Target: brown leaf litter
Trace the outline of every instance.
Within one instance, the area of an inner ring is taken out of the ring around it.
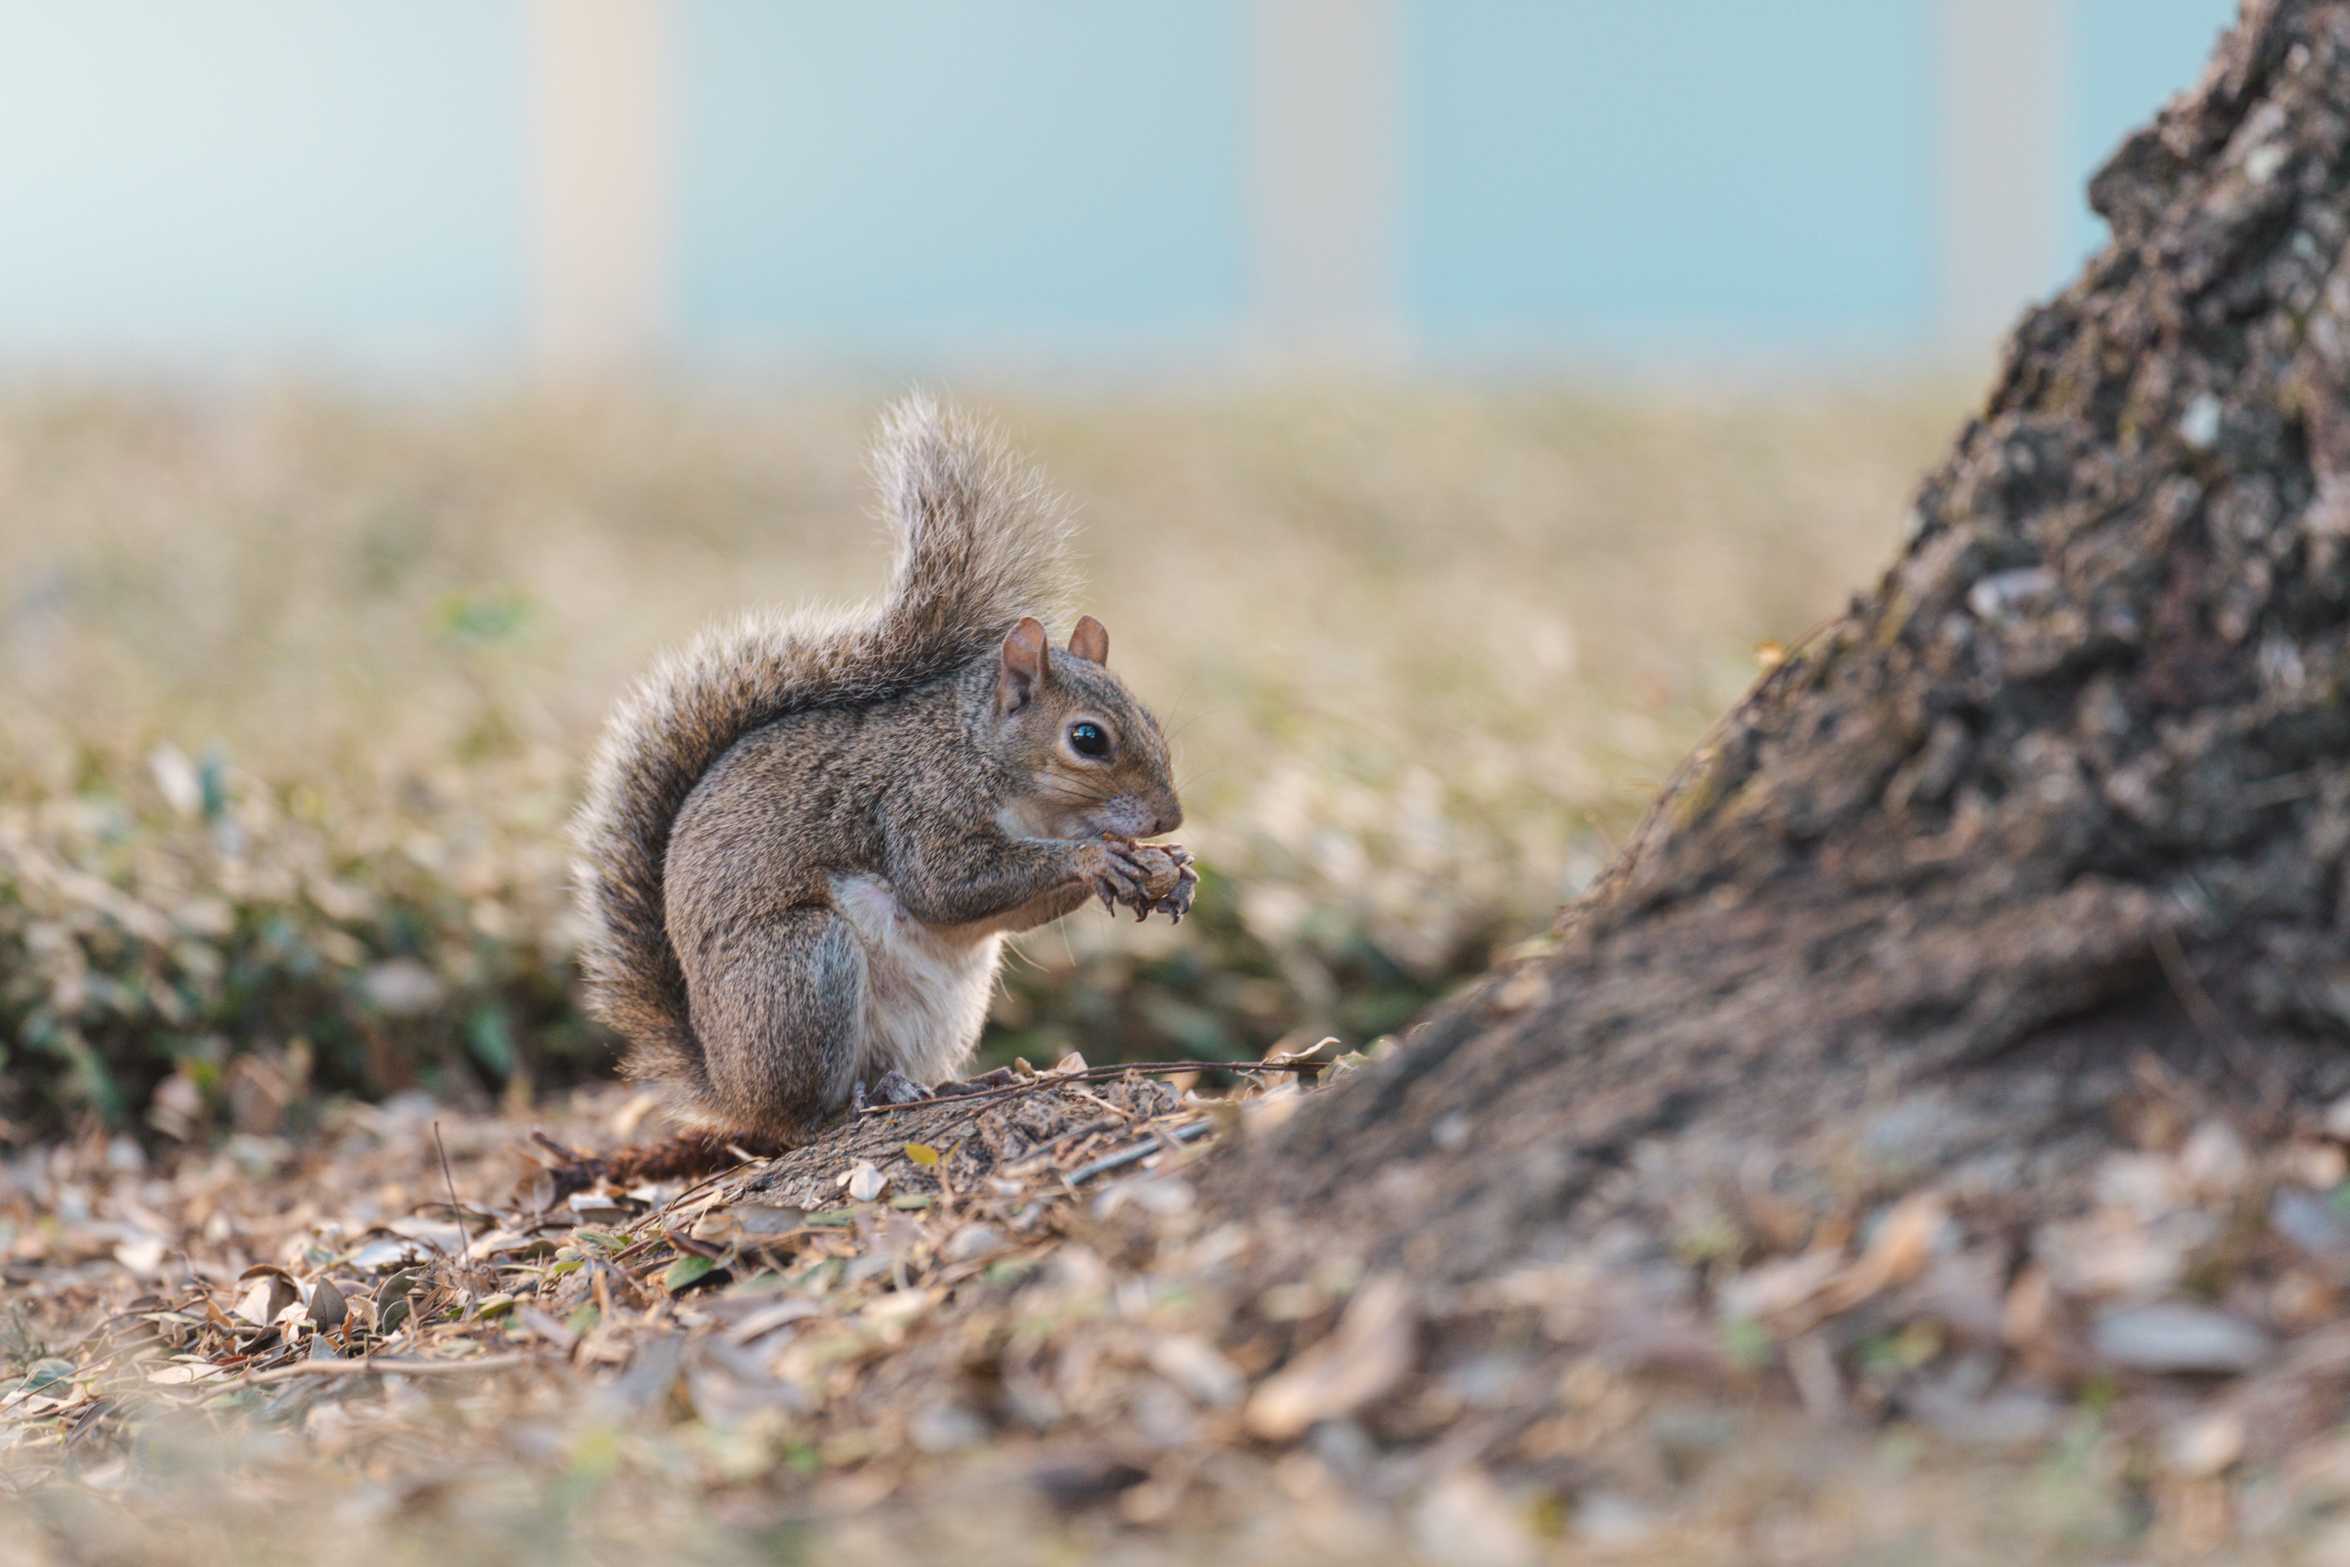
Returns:
[[[690,1176],[562,1189],[519,1125],[409,1101],[339,1108],[310,1135],[250,1135],[154,1164],[127,1142],[62,1145],[18,1158],[0,1186],[0,1511],[33,1525],[6,1535],[44,1563],[95,1550],[244,1559],[256,1540],[426,1555],[559,1530],[707,1559],[745,1559],[770,1529],[818,1529],[847,1558],[1050,1538],[1180,1560],[1219,1549],[1253,1559],[1534,1560],[1560,1550],[1631,1561],[1805,1559],[1920,1532],[1973,1550],[2046,1532],[2167,1553],[2229,1541],[2242,1561],[2305,1544],[2350,1494],[2350,1449],[2335,1434],[2350,1378],[2340,1299],[2350,1284],[2350,1117],[2258,1136],[2174,1091],[2127,1110],[2134,1145],[2111,1156],[2082,1200],[2032,1206],[1928,1176],[1813,1195],[1753,1185],[1696,1192],[1658,1234],[1607,1234],[1463,1290],[1365,1269],[1301,1213],[1234,1220],[1201,1201],[1189,1174],[1215,1143],[1291,1113],[1308,1091],[1288,1076],[1217,1100],[1160,1077],[1067,1071],[998,1093],[861,1116],[821,1144]],[[619,1093],[593,1092],[541,1129],[567,1158],[642,1119]],[[1995,1500],[2028,1483],[2036,1522]]]

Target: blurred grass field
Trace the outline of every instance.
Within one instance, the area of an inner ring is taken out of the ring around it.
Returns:
[[[564,829],[580,762],[610,701],[660,648],[747,604],[870,593],[885,566],[863,464],[876,396],[515,399],[437,408],[290,392],[201,398],[50,390],[0,400],[0,1136],[90,1116],[185,1136],[208,1124],[276,1124],[321,1088],[522,1098],[605,1066],[608,1047],[571,1010]],[[1891,557],[1915,479],[1954,421],[1953,387],[1776,394],[1301,387],[1213,393],[974,397],[1077,503],[1093,610],[1112,628],[1115,662],[1170,725],[1204,885],[1198,918],[1177,929],[1077,917],[1027,940],[988,1044],[998,1056],[1254,1056],[1283,1038],[1369,1040],[1482,966],[1495,946],[1539,934],[1703,729],[1754,677],[1758,645],[1797,638]]]

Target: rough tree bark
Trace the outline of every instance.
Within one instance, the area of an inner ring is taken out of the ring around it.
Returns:
[[[2114,240],[2062,296],[2021,322],[1987,405],[1919,495],[1907,548],[1875,588],[1766,677],[1689,761],[1601,886],[1562,919],[1555,951],[1497,974],[1364,1080],[1307,1108],[1223,1177],[1238,1203],[1313,1214],[1313,1234],[1424,1278],[1465,1278],[1574,1245],[1611,1215],[1732,1169],[1801,1188],[1867,1144],[1996,1185],[2060,1181],[2102,1136],[2102,1110],[2146,1052],[2271,1112],[2341,1086],[2350,1015],[2350,578],[2350,0],[2253,0],[2200,82],[2121,148],[2090,186]]]

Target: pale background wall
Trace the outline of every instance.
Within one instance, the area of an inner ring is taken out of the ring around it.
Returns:
[[[0,372],[294,370],[501,375],[654,359],[686,369],[889,367],[992,359],[1207,368],[1282,356],[1548,367],[1785,355],[1824,365],[1916,360],[1978,346],[2100,239],[2079,186],[2124,129],[2192,76],[2233,0],[993,0],[403,0],[397,7],[332,0],[0,0]]]

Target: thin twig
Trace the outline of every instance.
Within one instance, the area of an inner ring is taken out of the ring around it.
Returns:
[[[1172,1128],[1149,1136],[1133,1145],[1095,1160],[1069,1173],[1065,1178],[1069,1185],[1074,1186],[1134,1164],[1154,1154],[1207,1136],[1213,1130],[1212,1123],[1203,1120]]]
[[[1132,1125],[1137,1118],[1137,1114],[1122,1109],[1089,1089],[1079,1086],[1070,1090],[1075,1097],[1087,1101],[1117,1117],[1122,1125]]]
[[[705,1177],[684,1188],[657,1209],[639,1217],[638,1222],[653,1229],[651,1234],[641,1234],[632,1243],[610,1256],[609,1261],[616,1265],[630,1261],[655,1246],[674,1239],[663,1221],[688,1198],[759,1161],[751,1157]],[[741,1152],[729,1146],[727,1152]]]
[[[464,1211],[456,1190],[438,1119],[432,1123],[434,1138],[450,1201],[453,1220],[460,1233],[461,1242],[459,1260],[470,1260],[471,1237],[464,1218]]]
[[[444,1375],[510,1369],[533,1363],[541,1357],[516,1353],[462,1359],[442,1360],[378,1357],[369,1359],[305,1361],[283,1367],[245,1374],[244,1382],[267,1383],[304,1377],[358,1375]]]
[[[1128,1120],[1103,1117],[1057,1135],[1036,1149],[1029,1157],[1016,1162],[1011,1168],[1021,1168],[1068,1145],[1082,1142],[1090,1138],[1119,1130],[1132,1123]]]
[[[1050,1090],[1075,1083],[1113,1081],[1128,1075],[1166,1076],[1205,1071],[1313,1073],[1328,1069],[1327,1061],[1281,1062],[1192,1061],[1122,1063],[1073,1071],[1047,1071],[1011,1084],[968,1093],[943,1095],[906,1103],[867,1105],[860,1113],[863,1118],[951,1104],[984,1102]]]
[[[647,1222],[656,1222],[665,1218],[688,1198],[740,1171],[762,1161],[758,1156],[746,1156],[736,1163],[703,1178],[685,1187],[647,1217]],[[744,1151],[728,1144],[727,1152],[740,1154]]]
[[[1062,1133],[1002,1166],[1002,1173],[1015,1178],[1047,1166],[1058,1168],[1058,1154],[1084,1145],[1094,1139],[1126,1129],[1131,1123],[1105,1117]]]
[[[615,1265],[626,1264],[669,1239],[667,1230],[658,1230],[654,1233],[642,1236],[620,1250],[611,1254],[606,1260]]]
[[[567,1165],[585,1162],[594,1156],[556,1141],[542,1129],[533,1127],[528,1138],[542,1149],[551,1153]]]

